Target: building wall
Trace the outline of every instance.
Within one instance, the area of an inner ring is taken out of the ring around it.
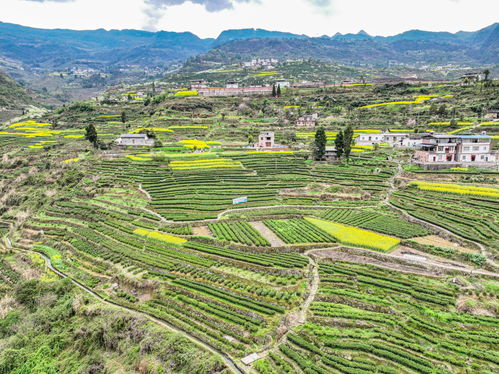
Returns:
[[[238,88],[229,88],[207,89],[198,89],[198,95],[203,96],[233,96],[268,95],[272,94],[272,87],[242,87]]]

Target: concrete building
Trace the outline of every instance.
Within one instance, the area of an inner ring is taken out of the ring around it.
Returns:
[[[190,90],[195,90],[204,89],[208,87],[207,81],[203,79],[199,80],[191,80],[190,83]]]
[[[155,142],[155,139],[151,138],[148,137],[147,134],[125,134],[120,136],[115,142],[115,144],[122,146],[153,146]]]
[[[365,145],[386,144],[392,147],[397,147],[412,148],[417,147],[421,144],[421,140],[424,134],[414,133],[395,133],[387,131],[382,132],[384,133],[360,133],[356,140],[356,144],[361,145]]]
[[[492,138],[484,133],[477,135],[459,135],[429,134],[422,137],[421,149],[416,151],[413,157],[415,162],[426,169],[441,169],[453,167],[497,168],[497,152],[491,151],[491,142]]]
[[[245,96],[268,95],[272,95],[272,87],[268,87],[248,87],[226,88],[205,88],[197,90],[199,96]]]
[[[226,88],[239,88],[239,83],[234,81],[228,81],[226,84]]]
[[[484,117],[490,120],[499,120],[499,109],[490,109],[492,110],[488,110]]]
[[[287,88],[291,86],[291,83],[288,81],[277,81],[276,84],[276,86],[280,86],[282,88]]]
[[[316,113],[310,115],[306,115],[299,117],[296,123],[296,126],[301,127],[315,127],[318,118],[318,114]]]
[[[261,151],[286,151],[290,149],[287,146],[278,144],[275,143],[275,136],[274,132],[268,131],[260,133],[258,140],[258,142],[254,144],[254,148],[255,148]]]

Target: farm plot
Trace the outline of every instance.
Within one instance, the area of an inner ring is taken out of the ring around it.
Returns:
[[[402,217],[384,214],[372,211],[362,211],[362,212],[350,209],[332,209],[324,215],[324,219],[362,228],[405,239],[427,235],[430,232],[425,228],[423,226],[405,221]]]
[[[264,246],[269,246],[270,244],[255,228],[248,223],[243,221],[238,222],[225,222],[209,224],[209,228],[216,238],[223,240],[249,245]]]
[[[396,247],[400,243],[400,239],[379,234],[349,226],[339,224],[324,220],[307,217],[305,219],[312,224],[316,226],[338,240],[340,242],[344,244],[382,251],[386,252]]]
[[[44,245],[39,248],[51,248],[50,256],[70,260],[54,263],[98,292],[122,303],[166,319],[171,323],[228,353],[242,355],[264,342],[262,332],[274,328],[285,311],[298,305],[303,297],[303,273],[310,260],[298,253],[263,253],[237,250],[219,245],[219,241],[206,239],[202,242],[177,236],[193,233],[190,226],[167,227],[160,224],[160,219],[138,206],[126,205],[127,199],[106,199],[99,196],[91,200],[60,201],[31,220],[26,227],[36,230],[44,230]],[[137,281],[151,279],[155,291],[152,297],[141,298],[141,290],[119,282],[119,289],[110,290],[96,274],[109,278],[116,275],[116,269]]]
[[[434,374],[466,373],[471,366],[476,373],[496,372],[499,368],[498,340],[495,332],[499,324],[498,318],[456,312],[454,307],[461,291],[456,286],[439,279],[402,273],[373,266],[341,262],[324,262],[319,263],[320,287],[309,312],[308,322],[289,334],[286,342],[264,359],[256,362],[253,366],[257,373],[296,373],[295,366],[305,372],[324,373],[391,373],[412,372]]]
[[[411,186],[410,190],[400,191],[393,194],[390,201],[393,205],[406,211],[411,215],[422,220],[429,222],[444,228],[461,237],[472,241],[476,241],[486,245],[490,251],[496,255],[499,251],[499,226],[497,220],[497,215],[499,211],[499,200],[490,197],[454,194],[420,190],[414,194],[415,188]]]
[[[334,243],[336,240],[330,235],[303,219],[295,219],[285,220],[269,219],[262,222],[268,227],[282,240],[287,244],[323,243]]]

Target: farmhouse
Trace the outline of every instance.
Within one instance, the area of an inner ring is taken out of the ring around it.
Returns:
[[[462,80],[466,83],[467,82],[477,82],[481,81],[485,79],[485,75],[483,73],[475,72],[469,72],[471,73],[466,73],[462,76],[459,78]]]
[[[257,149],[261,151],[287,151],[289,147],[282,145],[276,144],[275,141],[275,136],[274,132],[268,131],[260,133],[258,140],[258,143],[255,143],[254,146]]]
[[[197,90],[199,96],[245,96],[268,95],[272,95],[272,87],[262,86],[260,87],[248,87],[226,88],[203,88]]]
[[[226,88],[239,88],[239,83],[235,81],[228,81],[226,84]]]
[[[286,88],[290,87],[291,83],[289,81],[285,81],[281,80],[276,82],[276,86],[278,86],[282,88]]]
[[[491,151],[491,137],[483,133],[479,135],[449,135],[429,134],[422,137],[421,149],[416,151],[414,155],[415,163],[420,165],[426,169],[439,169],[460,166],[467,167],[471,166],[478,167],[496,167],[497,152]]]
[[[485,114],[485,118],[492,120],[498,120],[499,118],[499,109],[491,109]]]
[[[120,136],[120,138],[116,139],[115,144],[122,146],[153,146],[155,141],[154,139],[148,137],[147,134],[125,134]]]
[[[279,60],[272,58],[255,58],[250,61],[244,62],[243,66],[246,67],[250,67],[261,66],[268,67],[278,63],[280,61]]]
[[[190,90],[196,90],[203,89],[208,87],[207,82],[207,81],[203,79],[201,80],[191,80],[190,83]]]
[[[400,147],[411,148],[418,147],[421,143],[422,138],[424,134],[406,133],[393,133],[386,131],[382,133],[361,133],[357,139],[355,144],[361,145],[365,145],[386,144],[392,147]]]
[[[315,113],[310,115],[305,115],[301,117],[299,117],[296,123],[296,126],[303,127],[315,127],[317,119],[318,119],[318,115],[319,114]]]

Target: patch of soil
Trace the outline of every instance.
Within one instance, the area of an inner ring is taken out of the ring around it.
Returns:
[[[199,236],[204,236],[213,238],[213,235],[209,229],[208,226],[199,226],[197,227],[193,227],[193,234]]]
[[[477,251],[470,248],[460,246],[458,243],[454,243],[446,239],[440,237],[436,235],[428,235],[428,236],[413,238],[413,240],[421,244],[432,245],[444,248],[455,249],[465,252],[476,253]]]
[[[482,316],[497,317],[497,315],[492,311],[485,308],[482,302],[479,301],[475,296],[467,295],[462,295],[458,297],[456,303],[456,307],[459,312]],[[467,303],[469,301],[472,303]]]
[[[273,232],[262,222],[250,222],[250,226],[251,225],[270,243],[272,247],[281,247],[287,245]]]

